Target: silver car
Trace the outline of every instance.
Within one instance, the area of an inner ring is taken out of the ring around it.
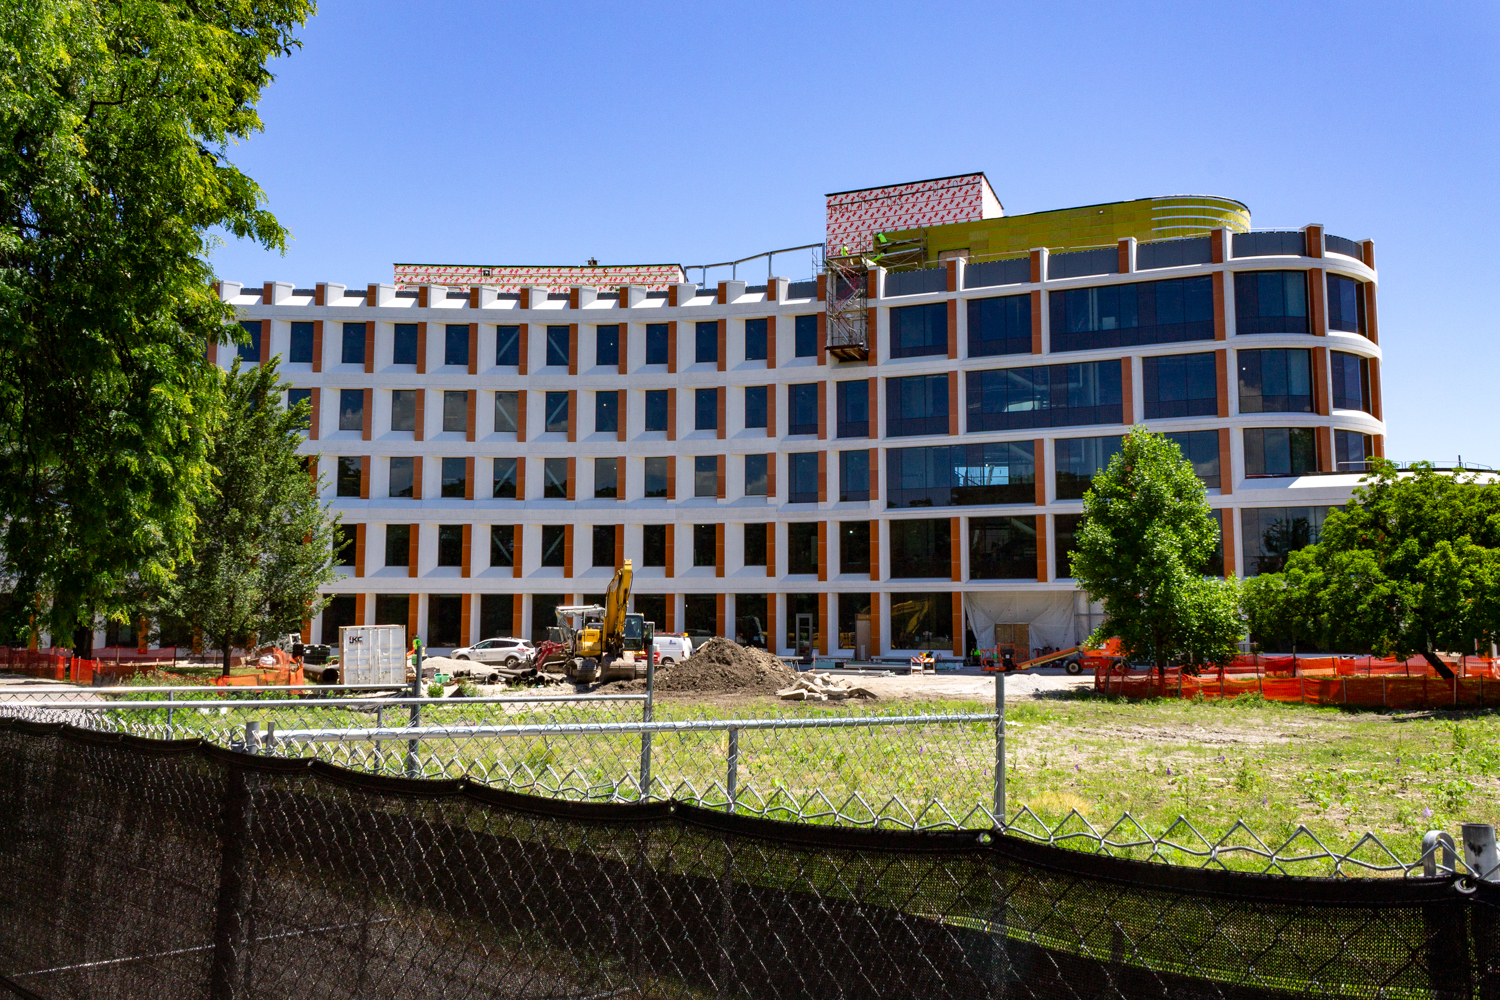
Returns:
[[[507,637],[485,639],[471,646],[454,650],[450,655],[455,659],[515,668],[530,664],[534,655],[534,645],[528,640]]]

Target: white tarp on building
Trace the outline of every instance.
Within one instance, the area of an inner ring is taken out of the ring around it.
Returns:
[[[964,612],[980,647],[989,648],[994,645],[994,624],[1028,624],[1031,648],[1038,649],[1049,645],[1058,650],[1076,645],[1075,630],[1074,591],[1015,591],[1011,592],[964,592],[963,597]]]

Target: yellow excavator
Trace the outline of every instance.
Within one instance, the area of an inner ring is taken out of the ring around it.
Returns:
[[[645,652],[652,630],[641,614],[627,613],[633,573],[632,563],[627,558],[613,577],[606,592],[604,605],[563,606],[556,609],[558,625],[567,648],[564,672],[568,678],[580,683],[645,677],[647,664]]]

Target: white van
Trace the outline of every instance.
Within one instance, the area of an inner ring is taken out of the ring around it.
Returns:
[[[669,666],[687,659],[692,654],[693,648],[692,640],[685,634],[671,634],[657,633],[654,637],[654,646],[658,665]]]

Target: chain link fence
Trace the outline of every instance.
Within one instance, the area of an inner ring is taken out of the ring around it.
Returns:
[[[239,753],[200,740],[171,742],[9,719],[0,722],[0,981],[17,996],[214,998],[607,997],[1075,998],[1080,997],[1484,997],[1500,992],[1500,887],[1456,875],[1406,879],[1287,879],[1155,864],[1075,851],[982,830],[905,831],[780,823],[672,802],[607,803],[519,795],[466,780],[417,781],[332,767],[320,760]]]

